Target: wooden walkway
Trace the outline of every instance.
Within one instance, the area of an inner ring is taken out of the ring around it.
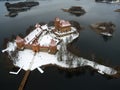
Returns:
[[[18,90],[23,90],[27,81],[28,77],[30,73],[30,69],[31,69],[33,64],[36,53],[35,53],[31,61],[29,66],[29,70],[26,71],[24,76],[22,80],[20,85],[19,86]]]
[[[30,70],[26,71],[26,72],[23,79],[22,80],[22,81],[18,89],[19,90],[23,90],[27,80],[30,73]]]

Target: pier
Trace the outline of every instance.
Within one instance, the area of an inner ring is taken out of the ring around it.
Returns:
[[[26,72],[22,80],[20,85],[19,86],[18,90],[23,90],[27,80],[30,73],[30,70],[26,71]]]

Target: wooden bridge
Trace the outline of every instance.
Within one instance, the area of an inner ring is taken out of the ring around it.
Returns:
[[[18,90],[23,90],[25,86],[25,85],[27,82],[28,76],[29,78],[30,71],[34,62],[34,57],[35,59],[36,52],[35,52],[33,57],[29,65],[29,69],[26,71],[24,76],[19,86]],[[43,70],[42,69],[38,67],[37,69],[42,73],[43,73]]]

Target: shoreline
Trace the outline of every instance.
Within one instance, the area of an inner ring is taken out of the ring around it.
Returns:
[[[95,70],[98,74],[99,73],[103,75],[113,76],[114,77],[118,75],[120,78],[120,73],[119,75],[118,70],[116,70],[113,68],[106,66],[102,64],[97,63],[94,61],[89,60],[82,57],[77,57],[79,56],[74,53],[68,50],[69,48],[70,50],[70,46],[68,49],[68,45],[71,45],[69,44],[76,41],[79,36],[79,34],[73,33],[73,34],[66,36],[60,37],[63,39],[59,46],[59,50],[58,51],[55,55],[52,55],[48,53],[43,52],[39,52],[35,54],[34,53],[33,51],[26,49],[25,48],[22,52],[21,50],[19,51],[17,50],[16,52],[16,46],[15,41],[11,42],[10,41],[7,45],[8,48],[2,51],[3,52],[7,51],[9,55],[13,61],[14,66],[16,66],[25,70],[29,70],[30,69],[31,71],[35,69],[35,68],[42,70],[41,67],[47,66],[51,65],[49,66],[54,66],[58,67],[62,69],[68,69],[73,70],[77,68],[84,68],[89,67],[93,69],[91,70]],[[24,55],[28,55],[28,57],[26,58],[24,58]],[[33,61],[32,60],[31,62],[32,58],[36,59]],[[32,66],[30,65],[32,61]],[[36,63],[36,65],[33,64]],[[30,66],[30,68],[27,67]],[[74,48],[73,50],[75,50]],[[47,55],[47,59],[46,57]],[[49,61],[48,59],[49,57]],[[27,58],[27,62],[26,60]]]
[[[82,69],[86,68],[84,69],[88,68],[92,68],[90,69],[96,72],[99,73],[101,72],[96,71],[98,70],[90,66],[85,66],[73,67],[75,68],[71,67],[65,67],[55,64],[49,64],[49,63],[45,65],[40,66],[42,67],[40,68],[44,67],[45,67],[45,68],[50,66],[51,67],[55,67],[53,66],[60,68],[62,70],[69,71],[73,71],[77,69],[84,68]],[[118,73],[111,75],[104,74],[100,73],[104,76],[106,75],[114,78],[119,78],[120,76],[120,74]],[[79,56],[78,58],[80,58]]]

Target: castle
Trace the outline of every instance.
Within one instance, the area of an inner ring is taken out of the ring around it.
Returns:
[[[49,34],[48,35],[49,30],[47,25],[42,25],[41,27],[41,25],[37,23],[35,26],[35,29],[24,38],[22,38],[19,36],[17,36],[15,42],[16,40],[17,48],[20,49],[24,49],[24,48],[33,50],[35,52],[39,52],[39,51],[43,52],[47,52],[51,54],[55,54],[57,51],[57,44],[59,40],[58,41]],[[54,26],[55,31],[62,33],[64,32],[65,34],[65,32],[68,33],[66,32],[71,31],[71,23],[70,25],[69,21],[61,20],[57,17],[56,19],[55,17]]]
[[[71,25],[69,21],[62,20],[61,21],[59,17],[56,17],[55,19],[54,26],[55,24],[55,29],[59,32],[67,32],[71,30]]]

